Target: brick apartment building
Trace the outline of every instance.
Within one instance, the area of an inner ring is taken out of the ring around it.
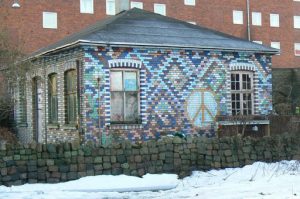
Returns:
[[[300,0],[294,0],[216,0],[129,0],[129,7],[137,7],[193,23],[263,44],[267,46],[272,46],[281,50],[280,55],[273,56],[273,68],[300,68]],[[1,0],[0,5],[1,23],[8,26],[11,35],[14,40],[19,42],[26,53],[30,53],[61,39],[97,21],[118,13],[118,3],[123,3],[127,1],[123,0],[32,0],[28,1],[24,0]]]

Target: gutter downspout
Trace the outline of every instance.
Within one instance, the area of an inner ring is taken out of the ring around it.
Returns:
[[[102,142],[103,134],[102,136],[101,125],[100,110],[101,107],[100,102],[101,98],[100,94],[101,88],[101,78],[99,77],[97,78],[98,88],[98,118],[99,132],[98,131],[100,140],[100,145],[104,144]]]
[[[250,0],[246,0],[247,2],[247,28],[248,40],[251,41],[251,36],[250,21]]]
[[[48,136],[47,123],[48,119],[47,121],[47,116],[46,114],[48,109],[49,112],[48,106],[50,105],[48,104],[47,103],[47,86],[48,80],[46,72],[46,67],[44,67],[44,103],[45,103],[44,108],[44,116],[45,122],[44,120],[45,130],[45,143],[48,144]],[[45,60],[43,63],[44,66],[46,65]]]

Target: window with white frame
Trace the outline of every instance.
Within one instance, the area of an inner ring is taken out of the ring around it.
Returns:
[[[255,40],[257,41],[253,41],[254,43],[261,44],[262,46],[263,42],[261,41]]]
[[[116,7],[115,0],[106,0],[106,14],[109,15],[115,15],[116,13]]]
[[[279,27],[280,25],[280,23],[279,14],[270,14],[270,26],[273,27]]]
[[[262,24],[261,13],[259,12],[252,12],[252,25],[257,26],[261,26]]]
[[[166,5],[164,4],[159,4],[155,3],[154,6],[154,12],[158,14],[164,15],[165,17],[166,13]]]
[[[131,8],[136,8],[143,9],[143,2],[137,2],[131,1],[131,5],[130,3]]]
[[[243,11],[233,10],[233,24],[243,24]]]
[[[273,48],[280,49],[280,42],[271,42],[271,47]]]
[[[300,27],[300,16],[294,16],[294,28],[295,28],[299,29]]]
[[[128,124],[126,123],[136,124],[140,123],[139,114],[139,71],[132,69],[114,69],[110,71],[110,81],[111,85],[110,89],[111,97],[111,123],[114,124]]]
[[[195,0],[184,0],[184,4],[187,5],[191,6],[195,6],[195,2],[196,4]]]
[[[295,56],[300,56],[300,43],[296,43],[295,42],[294,47]]]
[[[80,12],[82,13],[86,13],[93,14],[94,12],[94,0],[80,0]]]
[[[43,28],[53,29],[57,29],[57,13],[55,12],[43,12]]]
[[[231,74],[231,99],[232,111],[232,115],[249,115],[253,114],[253,72],[243,71],[232,71]]]

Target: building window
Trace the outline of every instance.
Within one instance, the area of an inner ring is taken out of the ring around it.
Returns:
[[[49,122],[50,124],[54,124],[58,123],[58,105],[57,88],[57,74],[52,74],[48,76],[48,107],[49,115],[48,113],[49,118]]]
[[[136,8],[143,9],[143,3],[141,2],[135,2],[131,1],[131,8]]]
[[[184,0],[184,4],[186,5],[195,6],[195,0]]]
[[[65,107],[66,113],[65,111],[66,119],[66,123],[69,124],[76,124],[77,120],[77,74],[76,70],[73,69],[66,72],[65,73]]]
[[[280,42],[271,42],[271,47],[273,48],[280,49]]]
[[[257,26],[261,26],[262,25],[261,14],[260,12],[252,12],[252,25]]]
[[[261,41],[253,41],[254,43],[261,44],[262,46],[263,42]]]
[[[132,123],[136,124],[140,122],[139,119],[139,92],[138,77],[139,75],[137,70],[131,70],[111,70],[110,76],[111,88],[111,123],[120,124]]]
[[[243,24],[243,11],[241,11],[233,10],[233,24]]]
[[[279,27],[280,25],[279,14],[270,14],[270,26],[273,27]]]
[[[18,83],[19,95],[19,118],[19,123],[22,124],[26,124],[27,122],[27,108],[26,103],[27,105],[26,92],[26,83],[25,79],[20,79]]]
[[[156,4],[155,2],[154,7],[154,12],[158,14],[164,15],[165,17],[166,13],[166,5],[164,4]]]
[[[294,47],[295,56],[300,56],[300,43],[296,43],[295,42]]]
[[[115,0],[106,0],[106,14],[109,15],[115,15],[116,13],[116,9]]]
[[[300,27],[300,16],[294,16],[294,28],[295,28],[299,29]]]
[[[93,14],[94,12],[94,0],[80,0],[80,12],[83,13],[88,13]]]
[[[232,111],[232,115],[249,115],[253,114],[253,90],[252,86],[253,78],[253,74],[252,72],[240,71],[233,71],[231,74],[231,95]]]
[[[56,29],[57,29],[57,13],[53,12],[43,12],[43,28]]]

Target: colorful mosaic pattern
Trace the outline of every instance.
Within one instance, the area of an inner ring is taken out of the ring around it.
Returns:
[[[85,67],[84,80],[85,98],[84,102],[86,122],[86,139],[100,140],[99,134],[102,134],[102,142],[104,137],[109,139],[113,131],[110,122],[110,69],[113,67],[136,68],[140,71],[140,118],[142,123],[138,127],[124,126],[118,132],[127,139],[134,140],[143,140],[154,139],[164,135],[179,132],[187,134],[195,134],[204,135],[210,137],[215,135],[215,116],[219,114],[222,115],[228,115],[231,111],[230,86],[230,63],[241,64],[245,63],[253,65],[256,80],[255,101],[255,112],[258,114],[266,114],[270,113],[272,109],[271,94],[272,91],[271,80],[270,58],[268,56],[237,53],[182,50],[149,49],[127,48],[123,48],[85,47]],[[131,60],[139,61],[137,64],[129,61]],[[122,60],[119,65],[116,60]],[[108,64],[113,60],[114,64]],[[100,83],[96,80],[100,78]]]

